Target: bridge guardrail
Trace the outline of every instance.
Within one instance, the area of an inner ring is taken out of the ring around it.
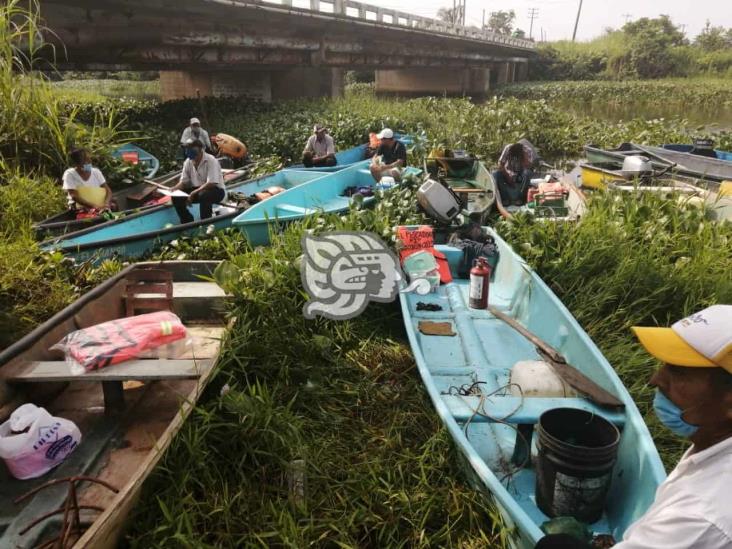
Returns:
[[[514,47],[531,50],[535,49],[535,42],[500,34],[475,27],[466,27],[435,19],[410,14],[402,11],[384,8],[352,0],[305,0],[305,5],[293,5],[293,0],[232,0],[231,4],[273,6],[280,6],[284,8],[291,8],[306,9],[326,15],[330,14],[351,17],[382,24],[424,30],[434,31],[449,35],[458,36]],[[303,1],[294,0],[299,4]]]

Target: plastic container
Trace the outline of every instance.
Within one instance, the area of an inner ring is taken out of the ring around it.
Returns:
[[[434,292],[439,287],[440,279],[438,264],[431,252],[427,251],[420,251],[410,255],[404,259],[403,264],[404,271],[409,277],[410,281],[421,279],[427,279],[430,283],[430,291]]]
[[[511,370],[510,381],[512,385],[510,389],[512,396],[555,398],[568,397],[577,397],[577,392],[560,377],[548,363],[538,360],[527,360],[515,363]]]
[[[617,456],[620,433],[614,425],[600,416],[583,410],[564,408],[556,408],[543,413],[539,419],[538,428],[538,457],[536,467],[536,499],[539,509],[549,517],[570,516],[588,524],[594,523],[601,517],[612,478],[612,472]]]

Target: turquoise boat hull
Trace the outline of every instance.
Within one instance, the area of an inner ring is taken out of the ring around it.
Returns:
[[[517,438],[514,428],[473,413],[480,404],[480,397],[449,394],[452,388],[482,380],[481,391],[486,396],[508,384],[511,367],[519,360],[541,360],[534,346],[509,326],[486,311],[468,308],[469,280],[456,280],[427,295],[400,294],[404,322],[419,372],[435,408],[467,464],[478,489],[489,495],[510,530],[510,546],[530,549],[544,535],[539,526],[549,518],[536,505],[535,444],[532,449],[532,460],[518,470],[511,460]],[[511,248],[489,228],[498,243],[500,255],[489,290],[489,303],[518,321],[561,353],[587,376],[620,399],[626,407],[618,411],[601,408],[582,398],[539,398],[490,395],[483,405],[490,415],[515,425],[533,425],[544,411],[559,407],[578,408],[601,415],[618,426],[622,432],[605,510],[600,520],[590,526],[595,533],[611,534],[619,542],[630,524],[643,515],[654,499],[656,489],[666,476],[663,466],[650,434],[635,404],[612,367],[566,308],[546,285]],[[452,337],[423,335],[417,325],[424,320],[449,322],[456,335]],[[447,256],[454,277],[462,254],[460,250],[446,246],[437,246]],[[443,309],[437,312],[417,311],[418,302],[440,305]]]
[[[137,163],[142,164],[147,169],[146,178],[151,178],[155,176],[160,166],[159,160],[148,152],[133,144],[129,143],[117,148],[112,152],[112,156],[123,161],[125,154],[130,154],[137,155]]]
[[[353,199],[342,194],[349,187],[373,187],[375,182],[369,171],[369,160],[366,160],[284,192],[260,202],[234,219],[233,225],[241,230],[253,246],[262,246],[270,244],[270,233],[279,231],[288,224],[311,215],[347,212]],[[407,167],[405,174],[419,174],[422,170]],[[375,200],[375,196],[364,198],[363,202],[366,206]]]
[[[327,167],[320,166],[309,168],[305,168],[303,164],[294,164],[284,169],[289,170],[310,170],[330,172],[338,171],[351,166],[356,163],[366,160],[366,152],[369,144],[364,144],[342,151],[336,153],[336,165]],[[409,146],[412,142],[411,136],[395,133],[395,138]]]
[[[182,225],[174,208],[169,203],[116,220],[107,222],[87,229],[63,235],[41,243],[42,249],[46,251],[58,250],[79,261],[91,260],[95,262],[115,257],[124,258],[136,258],[157,247],[181,237],[207,233],[230,227],[233,220],[243,209],[236,207],[219,207],[214,216],[201,221],[198,203],[189,208],[195,221]],[[226,191],[240,193],[248,196],[272,186],[278,186],[289,189],[325,176],[323,172],[281,171],[280,171],[280,172],[229,186]]]

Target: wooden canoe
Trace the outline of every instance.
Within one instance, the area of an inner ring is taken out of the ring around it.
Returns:
[[[117,493],[93,482],[81,482],[76,486],[80,505],[98,506],[102,511],[82,511],[82,520],[91,523],[82,536],[63,547],[91,548],[116,547],[127,517],[139,496],[144,482],[161,458],[186,419],[212,375],[225,331],[224,308],[225,293],[217,285],[202,278],[210,276],[218,263],[183,261],[131,265],[85,295],[0,354],[0,419],[4,420],[19,403],[32,402],[47,409],[54,415],[74,421],[82,432],[82,441],[63,463],[38,479],[16,480],[9,476],[4,464],[0,464],[0,547],[31,548],[57,536],[61,528],[63,513],[50,516],[24,532],[33,521],[62,506],[68,493],[68,483],[45,489],[19,504],[14,502],[17,497],[52,480],[78,476],[94,477],[113,486]],[[192,346],[175,360],[147,359],[129,361],[76,376],[70,375],[63,358],[48,348],[72,331],[127,315],[128,282],[152,278],[156,287],[142,298],[154,299],[159,290],[161,277],[151,277],[151,270],[172,279],[172,310],[181,318],[193,340]]]
[[[588,526],[596,534],[610,534],[619,541],[628,526],[642,515],[653,501],[656,489],[665,477],[663,466],[648,429],[631,397],[612,367],[566,308],[541,279],[491,228],[485,228],[496,240],[500,255],[489,288],[489,304],[501,315],[507,315],[560,353],[585,376],[621,401],[623,409],[601,407],[584,398],[518,396],[509,388],[511,369],[520,360],[544,360],[535,345],[494,313],[468,308],[469,280],[456,278],[463,251],[447,246],[436,247],[447,256],[454,280],[430,294],[402,293],[400,297],[405,326],[420,375],[436,410],[453,439],[474,485],[496,505],[509,531],[509,546],[531,549],[544,534],[539,527],[550,518],[540,510],[536,502],[536,446],[531,446],[530,454],[517,461],[521,448],[526,448],[525,436],[544,411],[557,408],[576,408],[600,415],[619,427],[621,431],[616,462],[610,478],[609,492],[601,518]],[[423,322],[435,322],[446,328],[437,333],[427,329]],[[440,306],[438,311],[423,310],[425,305]],[[471,387],[467,394],[458,390],[462,387]]]

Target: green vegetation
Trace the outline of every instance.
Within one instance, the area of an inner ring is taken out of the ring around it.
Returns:
[[[537,56],[530,62],[530,75],[539,80],[576,80],[654,78],[677,76],[709,75],[730,76],[732,72],[732,30],[710,25],[691,43],[669,17],[663,15],[657,18],[643,18],[626,23],[620,30],[608,29],[603,36],[587,42],[576,42],[562,41],[539,45]]]
[[[59,97],[71,101],[77,101],[81,98],[89,102],[99,102],[111,98],[160,99],[160,80],[149,80],[145,81],[109,79],[94,79],[74,80],[68,79],[51,83],[52,88],[56,91]]]
[[[147,486],[133,518],[127,542],[134,547],[280,545],[501,547],[507,535],[491,505],[469,486],[459,469],[457,456],[434,412],[415,370],[396,305],[372,306],[363,316],[347,322],[305,321],[297,261],[302,230],[365,229],[389,238],[393,225],[423,221],[415,208],[414,185],[387,191],[374,210],[353,210],[346,215],[321,217],[293,226],[270,247],[252,250],[238,231],[229,231],[194,240],[182,239],[155,253],[158,258],[227,259],[217,278],[233,295],[230,312],[236,322],[226,341],[218,373]],[[72,264],[57,255],[41,254],[30,235],[30,225],[63,207],[64,198],[56,182],[70,145],[89,145],[109,178],[127,174],[107,159],[106,151],[130,132],[148,138],[140,143],[167,164],[174,161],[179,133],[190,116],[200,116],[208,129],[243,137],[267,171],[297,157],[314,121],[328,124],[341,149],[363,142],[370,131],[387,126],[415,135],[427,147],[442,143],[471,150],[491,162],[505,143],[526,136],[538,145],[547,158],[577,157],[587,141],[609,146],[628,140],[650,143],[687,140],[697,131],[681,119],[608,123],[571,114],[551,101],[514,87],[514,95],[477,105],[458,99],[377,100],[364,89],[343,99],[256,105],[233,98],[163,103],[131,99],[91,102],[60,95],[37,73],[21,73],[19,44],[36,34],[35,20],[11,1],[0,8],[0,132],[9,138],[0,143],[0,348],[8,344],[75,298],[83,290],[121,267],[112,261],[96,269]],[[647,420],[665,462],[671,465],[684,444],[659,426],[650,413],[650,394],[645,382],[654,365],[627,331],[634,323],[664,323],[708,304],[732,299],[730,282],[732,226],[707,222],[703,213],[663,198],[597,195],[581,224],[536,223],[521,217],[497,228],[519,250],[568,306],[620,373]],[[577,87],[576,100],[589,95],[665,94],[719,106],[730,100],[726,87],[690,91],[681,84],[635,84],[623,89]],[[306,482],[305,498],[293,497],[288,487],[294,460],[303,460]],[[732,132],[719,132],[720,147],[732,149]],[[417,164],[426,147],[411,152]]]
[[[652,104],[661,104],[679,109],[688,105],[692,105],[717,109],[721,107],[732,106],[732,85],[729,80],[720,78],[703,78],[698,79],[667,79],[661,80],[597,81],[530,82],[513,84],[500,88],[499,93],[503,96],[537,100],[546,100],[552,103],[577,102]]]

